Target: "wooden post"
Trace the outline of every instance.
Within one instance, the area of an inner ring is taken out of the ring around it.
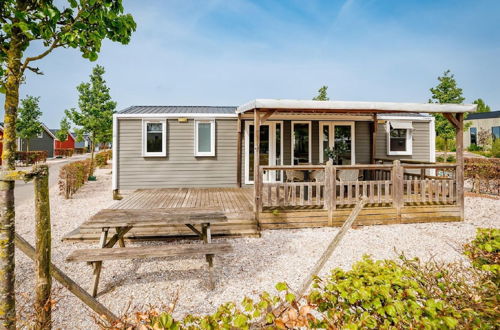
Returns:
[[[257,108],[254,111],[254,172],[253,170],[254,176],[254,206],[255,218],[259,226],[259,210],[258,208],[260,204],[261,195],[261,191],[259,191],[260,186],[259,181],[263,178],[259,177],[260,153],[260,114]]]
[[[52,307],[50,303],[51,297],[51,277],[50,273],[51,255],[51,232],[50,215],[49,182],[49,171],[47,165],[35,165],[33,171],[39,173],[34,179],[35,212],[36,226],[36,242],[35,247],[36,261],[36,268],[35,311],[37,316],[36,329],[42,329],[51,328],[51,311]]]
[[[51,263],[50,267],[51,275],[60,283],[90,308],[95,312],[101,316],[104,316],[109,322],[117,321],[118,317],[116,316],[108,309],[91,296],[81,287],[58,268],[58,267]],[[25,240],[19,235],[15,233],[15,246],[27,255],[30,259],[35,260],[36,253],[34,248]]]
[[[400,164],[400,160],[394,160],[393,165],[392,173],[393,193],[393,205],[396,209],[397,215],[397,220],[401,222],[401,212],[403,197],[404,190],[403,189],[403,169]]]
[[[371,164],[375,164],[376,158],[376,140],[378,129],[378,123],[377,114],[373,114],[373,126],[371,131],[372,131],[371,145],[370,152],[370,162]]]
[[[463,138],[464,130],[463,123],[464,117],[463,113],[457,113],[456,118],[458,122],[456,129],[456,161],[457,165],[456,172],[457,199],[460,210],[460,218],[462,222],[464,219],[464,167],[463,144]]]
[[[328,222],[329,226],[333,226],[334,201],[336,196],[336,191],[334,175],[334,168],[331,160],[329,160],[326,165],[325,170],[324,168],[325,174],[325,207],[328,212]]]
[[[241,114],[238,114],[237,125],[237,177],[237,186],[240,187],[242,186],[242,127]]]

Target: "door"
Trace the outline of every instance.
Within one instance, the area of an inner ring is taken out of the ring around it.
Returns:
[[[354,129],[354,122],[320,122],[320,141],[319,139],[320,148],[319,152],[320,158],[320,163],[326,163],[328,160],[328,156],[327,151],[337,145],[342,152],[338,158],[338,165],[350,165],[355,164],[355,143],[354,138],[355,134]]]
[[[259,163],[261,165],[283,165],[282,154],[282,122],[267,122],[260,126],[260,148],[259,152],[260,156]],[[245,184],[253,184],[254,180],[254,126],[253,122],[247,121],[245,125]],[[272,182],[281,181],[282,175],[281,171],[264,171],[264,182]]]

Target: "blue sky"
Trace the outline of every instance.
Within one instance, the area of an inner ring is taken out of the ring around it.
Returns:
[[[107,81],[119,110],[131,105],[238,105],[256,98],[280,98],[311,99],[321,85],[328,85],[330,98],[338,100],[426,102],[430,95],[429,88],[435,85],[438,77],[446,68],[453,71],[468,103],[481,96],[494,110],[500,110],[500,0],[443,1],[435,0],[355,0],[337,1],[291,0],[262,1],[234,0],[219,1],[203,0],[142,1],[124,0],[124,7],[135,16],[138,27],[129,46],[105,42],[97,63],[105,66]],[[87,79],[94,64],[81,57],[76,49],[58,51],[37,63],[45,75],[39,76],[29,73],[20,93],[40,96],[44,122],[51,127],[57,127],[65,109],[77,106],[76,86]],[[35,45],[28,52],[37,53],[42,48]]]

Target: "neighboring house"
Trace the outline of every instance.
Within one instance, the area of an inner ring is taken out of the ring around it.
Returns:
[[[55,148],[58,149],[74,149],[75,147],[75,136],[71,133],[69,133],[66,140],[64,141],[55,140]],[[58,129],[51,129],[51,131],[54,136],[58,131]]]
[[[27,140],[18,138],[18,151],[47,151],[47,156],[50,158],[54,157],[54,151],[56,139],[55,135],[42,123],[42,132],[37,136],[29,140],[29,149],[28,147]]]
[[[84,151],[89,151],[90,149],[90,140],[88,134],[84,134],[83,137],[83,141],[80,142],[76,140],[77,135],[75,131],[74,133],[73,131],[72,136],[75,138],[75,148],[82,148],[86,150]]]
[[[253,151],[254,135],[253,114],[232,106],[132,106],[114,114],[113,129],[113,189],[127,190],[145,188],[211,187],[233,187],[253,184]],[[435,161],[435,140],[434,117],[428,114],[412,113],[386,113],[377,115],[376,134],[372,134],[374,115],[370,113],[333,112],[329,113],[298,113],[282,111],[272,114],[260,128],[260,165],[326,164],[327,158],[325,150],[342,140],[347,146],[347,152],[341,156],[341,164],[371,164],[376,158],[393,159],[409,159],[430,162]],[[283,181],[280,172],[265,175],[267,182]],[[370,146],[372,141],[376,141],[373,154]]]
[[[480,138],[480,132],[484,130],[491,135],[492,140],[500,138],[500,111],[493,111],[491,112],[486,112],[469,114],[467,118],[465,119],[465,123],[469,125],[468,129],[465,130],[464,135],[464,145],[467,149],[471,144],[481,145]]]

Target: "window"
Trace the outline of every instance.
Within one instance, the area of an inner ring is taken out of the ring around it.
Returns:
[[[492,139],[495,140],[499,138],[500,138],[500,126],[494,126],[496,127],[492,127]]]
[[[293,165],[311,164],[311,135],[310,122],[292,122],[292,145]]]
[[[399,121],[391,121],[387,123],[388,134],[387,145],[387,155],[412,155],[412,131],[413,127],[411,122]]]
[[[195,156],[215,156],[215,120],[200,120],[195,122]]]
[[[337,155],[336,159],[332,159],[333,163],[339,165],[349,165],[355,163],[354,140],[354,122],[329,122],[325,121],[320,123],[320,141],[319,162],[322,164],[326,163],[329,159],[328,155],[328,151],[332,149],[336,150],[336,154],[343,150],[341,154]]]
[[[477,128],[475,127],[471,127],[470,130],[470,142],[471,146],[472,144],[477,145]]]
[[[43,128],[37,136],[37,138],[43,138]]]
[[[166,157],[166,120],[149,120],[147,121],[143,121],[143,156],[148,157]]]

